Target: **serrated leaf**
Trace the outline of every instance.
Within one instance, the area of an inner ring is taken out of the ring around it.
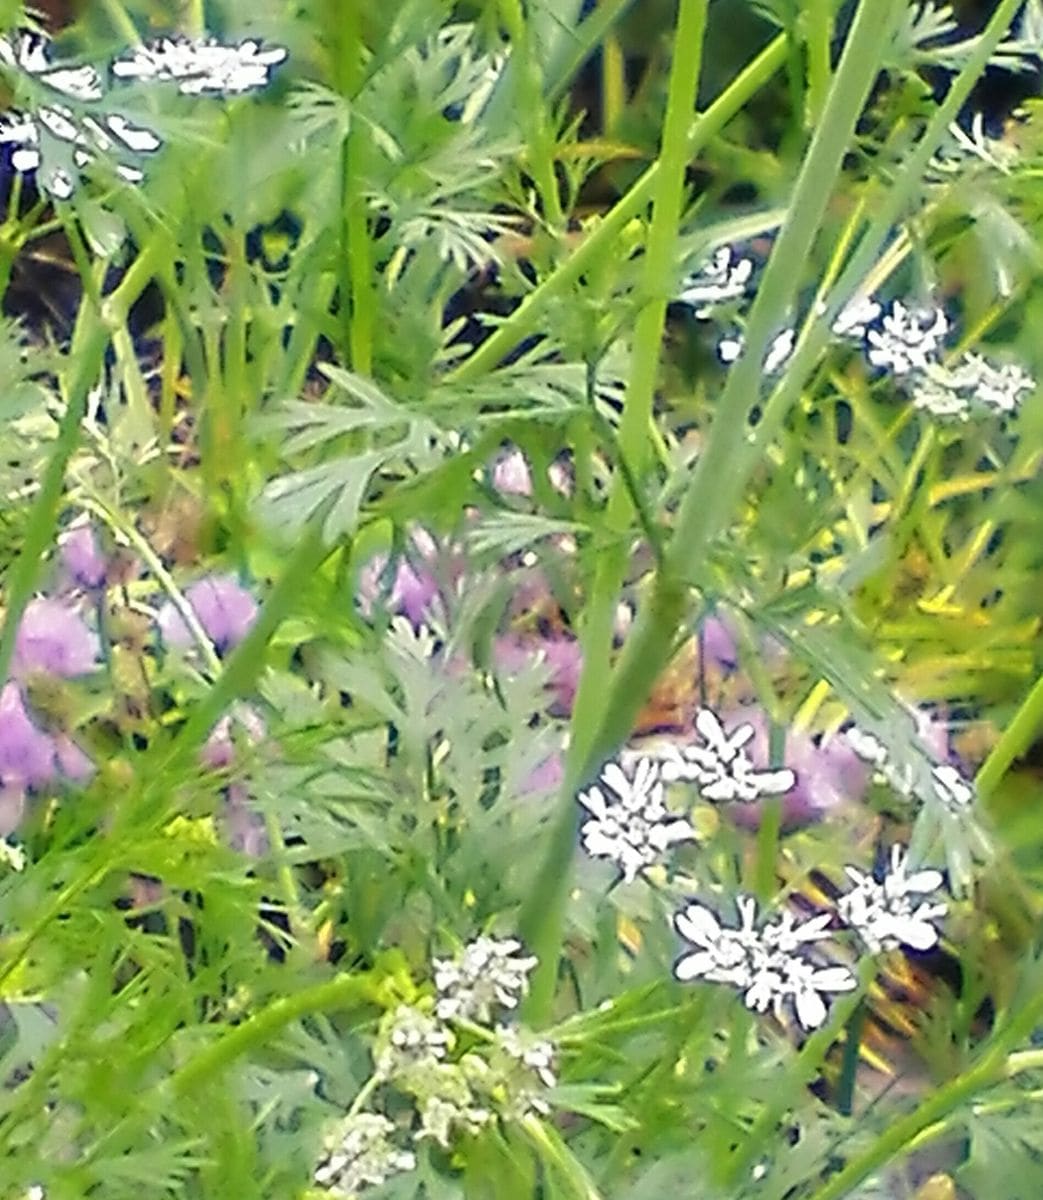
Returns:
[[[465,539],[468,549],[477,554],[494,553],[500,558],[529,549],[541,539],[555,535],[578,535],[588,532],[586,526],[576,522],[552,519],[537,514],[504,512],[481,519],[477,525],[468,531]]]

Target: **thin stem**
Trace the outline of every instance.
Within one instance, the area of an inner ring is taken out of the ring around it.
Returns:
[[[379,988],[371,973],[342,974],[335,979],[302,990],[290,996],[281,997],[241,1024],[231,1029],[174,1073],[169,1083],[175,1093],[182,1095],[191,1091],[227,1067],[238,1058],[269,1041],[286,1026],[308,1014],[340,1009],[346,1005],[379,999]]]
[[[69,361],[75,364],[64,414],[60,422],[58,435],[51,449],[40,488],[30,513],[24,543],[7,579],[7,603],[0,640],[0,679],[7,678],[17,632],[26,606],[34,591],[45,553],[53,541],[59,514],[67,466],[78,444],[88,396],[100,373],[109,339],[109,330],[96,314]]]
[[[660,166],[658,162],[653,164],[603,218],[571,255],[555,268],[477,350],[445,377],[448,383],[470,383],[496,367],[516,346],[536,329],[547,305],[563,295],[603,256],[611,253],[619,236],[632,219],[640,214],[654,196]],[[779,69],[785,60],[786,49],[785,38],[779,36],[749,64],[695,122],[689,133],[687,153],[693,155],[715,136],[748,101]]]
[[[742,451],[752,433],[747,416],[760,391],[763,359],[768,345],[784,322],[796,296],[813,242],[819,229],[856,124],[878,72],[879,64],[903,3],[890,0],[885,9],[877,0],[863,0],[857,11],[833,84],[827,107],[813,137],[796,185],[789,215],[780,232],[751,312],[744,353],[731,370],[723,395],[718,402],[704,453],[700,456],[679,513],[676,532],[668,556],[677,575],[697,574],[707,549],[731,515],[760,456],[754,461]]]
[[[541,199],[544,219],[553,230],[563,231],[564,217],[555,170],[555,145],[543,92],[542,72],[534,50],[530,21],[526,20],[520,0],[500,0],[500,14],[511,40],[516,73],[516,101],[522,113],[527,114],[528,135],[528,165]]]

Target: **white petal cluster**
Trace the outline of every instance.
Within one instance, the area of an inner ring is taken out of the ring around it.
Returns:
[[[599,784],[579,794],[578,801],[591,815],[581,826],[581,838],[588,855],[609,859],[618,866],[625,882],[632,882],[640,872],[660,861],[673,844],[695,839],[695,831],[687,821],[670,812],[664,804],[664,790],[657,765],[646,758],[638,761],[631,776],[616,762],[605,766]]]
[[[781,370],[791,357],[796,342],[796,330],[791,328],[784,330],[773,338],[768,347],[762,366],[765,374],[772,375]],[[717,346],[717,352],[721,362],[727,365],[733,363],[741,357],[745,348],[745,339],[740,332],[720,339]]]
[[[744,748],[755,736],[754,726],[747,723],[741,724],[730,733],[726,733],[718,717],[710,709],[700,709],[694,723],[706,746],[692,745],[681,748],[669,747],[660,768],[661,778],[667,782],[684,781],[694,783],[704,798],[714,802],[738,801],[751,803],[765,796],[781,795],[793,789],[796,783],[795,773],[788,768],[768,769],[756,768]]]
[[[870,295],[857,295],[843,308],[834,321],[831,330],[836,337],[853,339],[860,342],[866,337],[869,326],[879,319],[883,307]]]
[[[454,1019],[488,1021],[494,1008],[498,1006],[513,1010],[528,990],[528,976],[538,962],[534,956],[517,956],[522,944],[515,939],[497,940],[482,936],[468,944],[460,956],[452,960],[438,959],[434,961],[434,980],[438,996],[435,1012],[441,1020]]]
[[[858,757],[873,767],[875,780],[890,786],[898,796],[909,797],[916,792],[928,801],[932,796],[952,815],[965,815],[973,805],[975,794],[973,785],[950,763],[934,764],[931,768],[929,786],[924,778],[923,787],[918,787],[912,767],[908,764],[901,766],[894,763],[886,746],[875,735],[852,725],[844,733],[845,739]]]
[[[944,883],[942,873],[930,867],[908,873],[906,849],[897,844],[892,847],[888,869],[881,881],[851,866],[846,867],[846,873],[855,886],[837,900],[837,911],[843,921],[854,930],[871,953],[906,945],[917,950],[928,950],[937,944],[940,934],[934,923],[946,915],[948,905],[942,901],[931,902],[922,898],[941,889]]]
[[[15,145],[11,165],[20,173],[38,172],[41,189],[56,199],[70,199],[76,187],[77,173],[90,166],[99,155],[148,153],[158,149],[162,141],[152,130],[138,126],[117,113],[76,114],[59,102],[42,104],[30,111],[12,110],[0,118],[0,142]],[[112,74],[118,79],[136,78],[149,82],[176,80],[181,92],[188,94],[245,92],[267,85],[270,68],[287,57],[283,47],[265,47],[253,40],[226,46],[212,40],[164,39],[112,63]],[[104,99],[102,76],[91,65],[65,66],[52,62],[50,38],[23,30],[14,36],[0,36],[0,64],[67,98],[86,105]],[[133,163],[116,162],[115,172],[127,182],[139,182],[144,175]]]
[[[138,153],[157,150],[161,141],[151,130],[133,125],[123,117],[113,114],[96,119],[90,116],[79,118],[64,105],[39,108],[35,114],[12,112],[0,118],[0,142],[18,146],[11,158],[16,171],[23,173],[38,171],[40,184],[52,197],[68,200],[75,188],[75,180],[68,166],[81,170],[92,165],[99,154],[106,155],[122,150]],[[119,176],[129,182],[139,182],[143,177],[141,169],[125,163],[117,163],[114,168]],[[57,143],[72,149],[57,155],[52,152]]]
[[[502,1086],[507,1099],[507,1111],[510,1116],[519,1120],[533,1113],[546,1115],[552,1110],[543,1093],[557,1085],[555,1065],[556,1051],[553,1043],[530,1032],[516,1027],[498,1026],[495,1032]]]
[[[375,1058],[377,1075],[389,1079],[418,1067],[426,1068],[444,1058],[452,1042],[450,1032],[436,1020],[413,1006],[399,1005],[392,1013],[378,1040]]]
[[[436,1094],[426,1098],[420,1106],[420,1127],[416,1134],[418,1140],[430,1138],[447,1150],[451,1145],[454,1133],[476,1134],[493,1119],[492,1112],[488,1109],[480,1106],[461,1104],[443,1095]]]
[[[177,81],[182,94],[220,93],[227,94],[240,93],[265,87],[269,81],[269,69],[287,58],[286,48],[276,46],[264,48],[254,39],[231,45],[220,44],[214,39],[196,40],[164,38],[152,44],[138,48],[131,57],[114,60],[111,71],[118,78],[137,79],[147,82]]]
[[[58,92],[81,101],[93,101],[101,98],[103,91],[101,78],[93,66],[67,67],[55,66],[51,60],[51,43],[46,36],[23,29],[13,39],[6,35],[0,36],[0,60],[4,65],[22,72]]]
[[[717,249],[709,261],[682,283],[682,287],[676,298],[678,302],[692,306],[697,319],[707,319],[712,313],[714,307],[731,300],[740,299],[745,295],[754,270],[753,259],[737,256],[731,247],[725,246]]]
[[[0,837],[0,863],[8,867],[15,872],[20,872],[24,870],[27,864],[27,859],[23,850],[18,846]]]
[[[975,789],[972,783],[966,780],[955,767],[949,764],[939,764],[932,769],[932,781],[936,797],[947,811],[960,815],[973,805],[975,798]]]
[[[363,1112],[347,1117],[331,1130],[325,1141],[325,1152],[314,1174],[314,1181],[332,1196],[349,1200],[365,1187],[381,1185],[394,1175],[414,1169],[416,1165],[414,1153],[397,1147],[390,1139],[396,1128],[391,1121],[379,1114]]]
[[[786,912],[779,921],[757,929],[756,900],[740,896],[737,902],[741,922],[738,929],[722,927],[716,915],[704,905],[694,902],[674,915],[675,929],[696,949],[680,957],[673,971],[679,981],[701,980],[729,985],[743,993],[746,1007],[761,1013],[771,1008],[781,1020],[784,1006],[791,1005],[800,1025],[807,1030],[819,1027],[826,1020],[827,1010],[824,995],[854,990],[857,980],[846,966],[816,962],[804,955],[803,948],[830,936],[827,927],[832,918],[827,912],[798,926],[792,914]]]
[[[936,308],[909,309],[899,301],[894,301],[888,314],[884,314],[880,329],[869,329],[867,333],[867,356],[871,365],[890,370],[897,377],[924,370],[937,358],[950,325],[943,310]]]

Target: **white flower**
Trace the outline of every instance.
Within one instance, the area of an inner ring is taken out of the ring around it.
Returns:
[[[954,766],[942,764],[932,768],[932,780],[936,796],[947,810],[954,813],[966,811],[974,802],[975,792],[973,785],[966,780]]]
[[[912,402],[914,407],[943,419],[951,417],[967,420],[970,414],[970,404],[968,398],[961,394],[951,374],[938,364],[930,364],[927,370],[916,377],[912,392]]]
[[[796,330],[787,328],[777,335],[768,346],[763,363],[763,369],[766,374],[774,374],[783,367],[791,356],[796,338]],[[717,346],[717,353],[722,363],[729,364],[741,357],[745,348],[745,339],[741,332],[721,339]]]
[[[240,93],[266,86],[269,80],[269,68],[285,59],[288,51],[282,47],[261,48],[260,42],[248,40],[232,45],[223,45],[211,40],[165,39],[137,49],[130,59],[118,59],[112,63],[113,74],[122,78],[136,78],[147,82],[177,80],[182,94],[223,93]]]
[[[755,767],[743,748],[755,735],[754,727],[747,723],[726,734],[718,717],[710,709],[700,709],[695,718],[696,728],[706,743],[705,747],[690,745],[679,749],[669,746],[666,758],[661,767],[661,777],[665,782],[685,781],[695,783],[703,797],[714,802],[740,801],[748,803],[767,795],[785,794],[795,786],[796,776],[789,768],[759,769]]]
[[[753,260],[748,258],[736,258],[731,247],[725,246],[717,249],[709,261],[683,282],[681,290],[676,298],[678,302],[693,306],[697,319],[706,319],[711,315],[713,306],[729,300],[743,298],[754,269]]]
[[[314,1173],[314,1181],[335,1197],[351,1200],[363,1187],[380,1185],[393,1175],[414,1169],[417,1162],[413,1154],[394,1145],[389,1139],[395,1128],[391,1121],[379,1114],[360,1113],[347,1117],[331,1130],[325,1141],[325,1153]]]
[[[940,889],[944,883],[942,873],[929,867],[908,875],[905,849],[897,844],[892,847],[889,868],[882,882],[850,865],[845,869],[855,886],[837,900],[837,911],[844,922],[853,928],[872,953],[904,944],[918,950],[928,950],[938,943],[939,933],[933,922],[947,915],[947,905],[943,902],[913,901],[910,897],[925,896]]]
[[[546,1115],[552,1110],[544,1093],[557,1085],[554,1044],[526,1030],[498,1025],[494,1048],[492,1074],[497,1092],[504,1098],[500,1101],[508,1117],[518,1120],[534,1113]]]
[[[0,862],[8,866],[15,872],[20,872],[25,869],[27,861],[25,853],[19,846],[13,844],[5,839],[0,838]]]
[[[505,1053],[532,1072],[546,1088],[554,1088],[557,1083],[555,1068],[555,1048],[552,1042],[517,1028],[499,1025],[496,1030],[499,1046]]]
[[[76,185],[68,166],[82,170],[94,162],[98,153],[107,154],[122,147],[134,153],[154,151],[161,145],[160,139],[151,130],[136,126],[117,114],[105,115],[99,120],[89,116],[80,120],[69,108],[59,105],[40,108],[35,114],[12,112],[0,119],[0,143],[11,143],[18,147],[12,155],[12,166],[20,173],[39,172],[39,185],[54,198],[69,199]],[[116,162],[115,172],[127,182],[139,182],[143,176],[139,168]]]
[[[632,882],[641,871],[659,861],[672,845],[696,838],[696,832],[687,821],[669,812],[663,801],[664,791],[657,766],[646,757],[638,761],[630,777],[618,763],[608,763],[601,773],[603,788],[596,785],[578,795],[579,802],[592,816],[581,826],[581,838],[588,855],[610,859],[619,867],[626,882]]]
[[[492,1120],[492,1113],[487,1109],[480,1107],[462,1107],[452,1100],[440,1095],[432,1095],[425,1098],[420,1105],[421,1126],[415,1137],[419,1139],[430,1138],[436,1141],[445,1149],[449,1150],[454,1127],[474,1135]]]
[[[879,770],[883,768],[888,760],[888,750],[874,735],[855,726],[851,726],[844,733],[845,739],[858,757],[864,761],[871,764]]]
[[[841,311],[835,319],[831,328],[834,335],[838,337],[846,337],[861,341],[866,335],[868,326],[878,319],[882,311],[881,305],[870,296],[860,295],[853,298]]]
[[[383,1078],[390,1078],[417,1067],[424,1068],[444,1058],[451,1044],[451,1035],[439,1022],[412,1006],[399,1005],[390,1016],[377,1040],[377,1048],[375,1052],[376,1074]]]
[[[744,346],[744,337],[739,333],[721,339],[717,346],[717,352],[721,362],[727,365],[736,361],[741,356]]]
[[[970,392],[979,402],[1003,412],[1012,412],[1018,407],[1022,393],[1033,392],[1036,387],[1035,380],[1017,364],[1004,364],[997,367],[982,357],[967,352],[950,374],[955,386]]]
[[[818,1028],[828,1015],[822,994],[849,991],[857,984],[848,967],[813,962],[800,955],[801,946],[827,938],[830,914],[823,914],[798,927],[791,913],[785,913],[779,922],[756,930],[756,901],[749,897],[740,897],[737,902],[741,920],[739,929],[723,929],[714,913],[697,902],[674,915],[674,924],[679,934],[696,947],[695,952],[681,956],[673,971],[680,982],[697,979],[729,985],[744,993],[744,1002],[752,1011],[765,1012],[770,1006],[781,1019],[783,1004],[791,1003],[800,1025],[806,1029]]]
[[[528,976],[537,963],[536,957],[516,957],[516,952],[521,949],[521,943],[514,939],[498,941],[487,937],[479,937],[465,947],[461,956],[455,960],[434,960],[434,980],[438,995],[436,1011],[438,1018],[488,1021],[494,1006],[516,1009],[519,999],[528,991]]]
[[[888,368],[896,375],[904,375],[914,371],[923,371],[937,355],[950,324],[942,309],[930,308],[918,310],[907,309],[900,301],[893,301],[890,313],[884,316],[881,329],[867,331],[867,356],[873,366]]]
[[[103,91],[100,76],[92,66],[86,65],[79,67],[56,67],[50,60],[51,43],[48,37],[29,31],[20,31],[14,43],[9,36],[0,36],[0,62],[9,67],[17,69],[37,79],[48,87],[81,101],[90,101],[100,99]]]
[[[764,362],[764,369],[767,374],[773,374],[783,367],[792,354],[796,339],[796,330],[788,329],[775,336],[769,347]]]

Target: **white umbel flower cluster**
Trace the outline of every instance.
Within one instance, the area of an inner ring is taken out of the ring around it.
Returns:
[[[696,714],[695,725],[705,744],[668,748],[660,769],[662,779],[667,782],[683,781],[695,784],[704,798],[717,803],[735,801],[751,803],[764,797],[785,794],[796,785],[796,774],[789,768],[762,769],[754,765],[744,748],[755,736],[754,726],[745,722],[728,733],[715,713],[705,707]]]
[[[861,291],[841,310],[830,328],[835,338],[860,345],[870,366],[892,377],[915,407],[941,419],[968,420],[975,411],[1005,415],[1016,411],[1024,395],[1035,390],[1036,381],[1017,363],[996,364],[974,353],[965,353],[951,366],[944,361],[946,336],[950,333],[950,321],[943,308],[929,303],[912,307],[897,299],[886,308],[873,296]],[[699,270],[686,279],[675,299],[691,306],[697,319],[710,320],[722,304],[748,299],[756,266],[752,258],[740,255],[734,247],[721,246]],[[796,329],[786,328],[772,338],[761,366],[766,377],[779,373],[790,360],[796,341]],[[731,364],[744,355],[743,314],[730,313],[738,325],[718,339],[717,352],[722,363]],[[978,155],[988,157],[981,147],[981,120],[973,125],[971,139],[955,127],[955,135],[974,148]]]
[[[664,789],[658,765],[646,758],[639,760],[630,775],[616,762],[607,763],[601,774],[600,783],[579,794],[578,801],[591,814],[581,827],[581,839],[588,855],[610,859],[620,870],[624,881],[630,883],[643,871],[659,862],[674,844],[695,839],[696,833],[688,821],[670,812],[664,804]]]
[[[364,1112],[348,1116],[332,1128],[325,1140],[325,1152],[314,1174],[314,1182],[338,1200],[352,1200],[365,1187],[380,1186],[394,1175],[415,1169],[416,1159],[412,1152],[399,1147],[391,1140],[396,1128],[389,1119],[379,1114]]]
[[[683,955],[674,966],[675,977],[682,982],[696,980],[729,985],[742,992],[747,1008],[762,1013],[771,1008],[781,1020],[784,1008],[790,1005],[803,1029],[819,1028],[828,1016],[824,996],[854,990],[857,981],[847,966],[815,961],[805,955],[805,947],[831,936],[827,928],[833,918],[828,912],[798,925],[791,913],[784,913],[779,920],[757,929],[757,906],[754,898],[742,896],[736,901],[741,920],[738,928],[723,927],[715,913],[701,903],[692,903],[674,915],[675,928],[695,949]]]
[[[24,31],[12,36],[0,36],[0,65],[51,91],[84,107],[81,113],[58,101],[41,103],[29,111],[14,109],[0,118],[0,143],[13,144],[12,165],[19,174],[37,173],[40,188],[54,199],[67,200],[74,194],[80,173],[95,166],[99,158],[113,157],[115,173],[126,182],[137,183],[143,179],[142,170],[124,157],[157,151],[162,143],[155,131],[136,125],[121,113],[105,111],[98,104],[106,98],[103,77],[92,65],[58,65],[51,60],[51,42],[45,35]],[[240,93],[267,85],[270,68],[287,57],[284,47],[263,48],[253,40],[225,47],[212,40],[193,42],[181,39],[167,40],[137,49],[131,58],[116,59],[110,70],[117,79],[137,78],[149,83],[175,79],[185,94]]]
[[[56,66],[51,60],[51,44],[47,36],[23,29],[12,38],[6,35],[0,36],[0,63],[33,78],[47,87],[80,101],[100,100],[103,90],[101,78],[93,66],[66,67]]]
[[[975,799],[975,787],[953,766],[945,762],[931,766],[929,786],[918,787],[912,768],[908,765],[900,766],[893,761],[887,747],[875,735],[852,725],[844,733],[845,739],[856,755],[873,768],[875,780],[889,785],[896,794],[908,798],[916,792],[938,802],[949,814],[956,816],[966,815],[972,809]]]
[[[892,847],[887,871],[881,881],[851,866],[846,867],[846,872],[854,887],[837,900],[837,911],[844,923],[853,929],[870,952],[875,953],[905,945],[920,951],[932,948],[940,938],[935,922],[947,915],[947,904],[942,901],[931,902],[923,898],[941,889],[944,881],[940,871],[928,867],[909,873],[906,848],[896,844]]]
[[[270,68],[286,59],[286,48],[275,46],[264,48],[256,40],[245,40],[237,44],[223,45],[212,38],[200,40],[162,38],[157,42],[138,48],[131,57],[116,59],[112,65],[112,73],[118,78],[155,82],[176,81],[181,94],[198,95],[206,93],[237,94],[262,88],[268,85]]]
[[[434,960],[434,980],[438,995],[435,1012],[441,1020],[459,1019],[487,1022],[497,1005],[513,1011],[528,989],[528,977],[538,962],[534,956],[518,956],[522,944],[515,939],[497,940],[483,936],[468,944],[457,958]]]
[[[751,258],[738,256],[731,246],[722,246],[695,272],[687,277],[676,297],[676,302],[693,306],[695,318],[702,320],[709,318],[716,307],[729,301],[741,299],[745,296],[754,270],[754,262]]]
[[[408,1005],[399,1005],[393,1012],[381,1033],[375,1055],[375,1074],[383,1078],[390,1078],[418,1067],[425,1068],[443,1059],[451,1046],[452,1039],[448,1030],[438,1021],[416,1008]]]
[[[107,156],[119,151],[137,153],[154,151],[161,145],[160,139],[148,129],[136,126],[117,114],[105,115],[99,121],[92,117],[79,118],[65,105],[40,107],[35,114],[13,113],[0,119],[0,143],[13,143],[12,166],[20,173],[38,172],[40,184],[55,199],[69,199],[77,186],[75,173],[90,167],[95,163],[99,154]],[[139,168],[123,162],[116,162],[115,173],[126,182],[140,182],[144,174]]]

